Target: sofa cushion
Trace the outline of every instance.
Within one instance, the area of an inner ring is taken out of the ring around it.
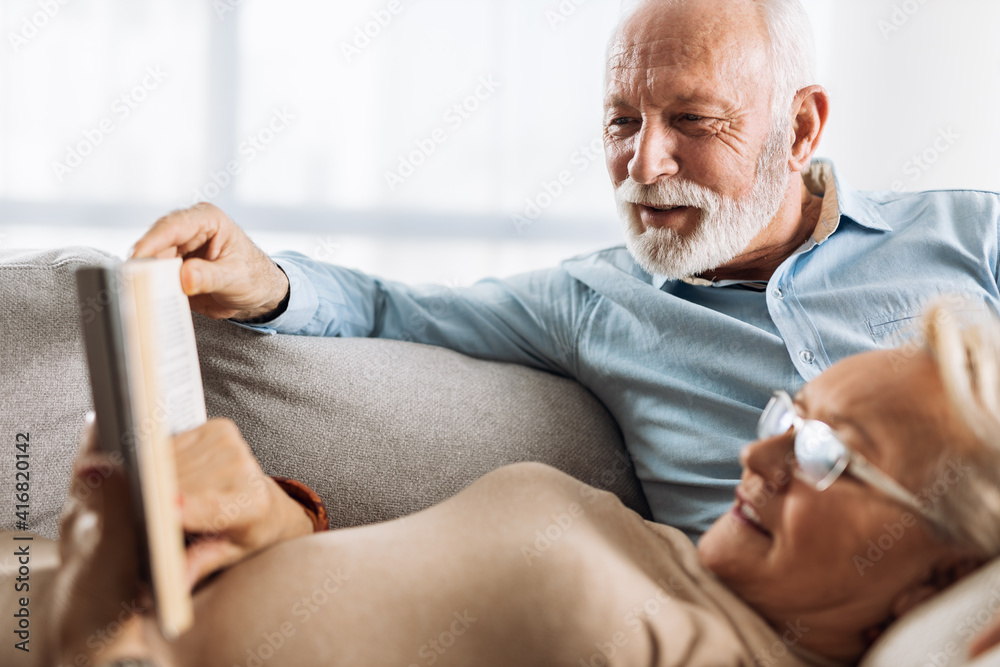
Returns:
[[[601,404],[576,382],[519,366],[476,360],[446,350],[396,341],[265,336],[231,324],[194,316],[209,416],[228,416],[238,424],[267,473],[297,478],[316,490],[327,505],[334,528],[388,520],[423,508],[452,495],[489,470],[516,461],[542,461],[617,495],[647,518],[649,511],[615,424]],[[31,496],[28,529],[54,538],[83,419],[91,405],[75,295],[74,270],[80,266],[107,261],[112,257],[85,247],[52,251],[0,251],[0,442],[9,444],[0,457],[0,528],[14,529],[14,442],[17,433],[31,433]]]

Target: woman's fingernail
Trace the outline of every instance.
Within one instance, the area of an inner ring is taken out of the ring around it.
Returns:
[[[95,420],[95,411],[88,411],[85,415],[85,424],[92,424]]]
[[[71,534],[70,538],[74,545],[74,550],[79,554],[87,554],[91,553],[95,550],[100,539],[100,521],[97,512],[87,510],[81,513],[73,522],[71,528]]]
[[[97,465],[89,464],[81,466],[76,470],[75,474],[78,479],[86,481],[90,480],[94,476],[106,477],[105,473],[106,469]]]

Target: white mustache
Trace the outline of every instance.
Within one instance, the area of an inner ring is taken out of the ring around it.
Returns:
[[[707,188],[688,181],[666,181],[648,185],[638,183],[631,178],[627,178],[618,187],[615,194],[619,203],[626,203],[656,208],[693,207],[708,210],[714,210],[717,206],[720,196]]]

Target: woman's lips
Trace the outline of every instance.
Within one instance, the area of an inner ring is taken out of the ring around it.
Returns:
[[[736,521],[757,531],[769,538],[773,535],[761,524],[762,518],[756,508],[738,493],[736,494],[736,502],[730,513]]]

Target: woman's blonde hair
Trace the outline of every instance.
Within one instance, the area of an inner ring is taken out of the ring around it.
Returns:
[[[923,317],[923,346],[934,359],[953,410],[962,418],[977,442],[972,447],[942,443],[942,458],[936,472],[942,472],[951,458],[960,457],[961,480],[933,498],[937,511],[947,522],[948,537],[982,557],[991,558],[1000,555],[1000,320],[981,303],[971,304],[958,297],[947,297],[933,302]]]

